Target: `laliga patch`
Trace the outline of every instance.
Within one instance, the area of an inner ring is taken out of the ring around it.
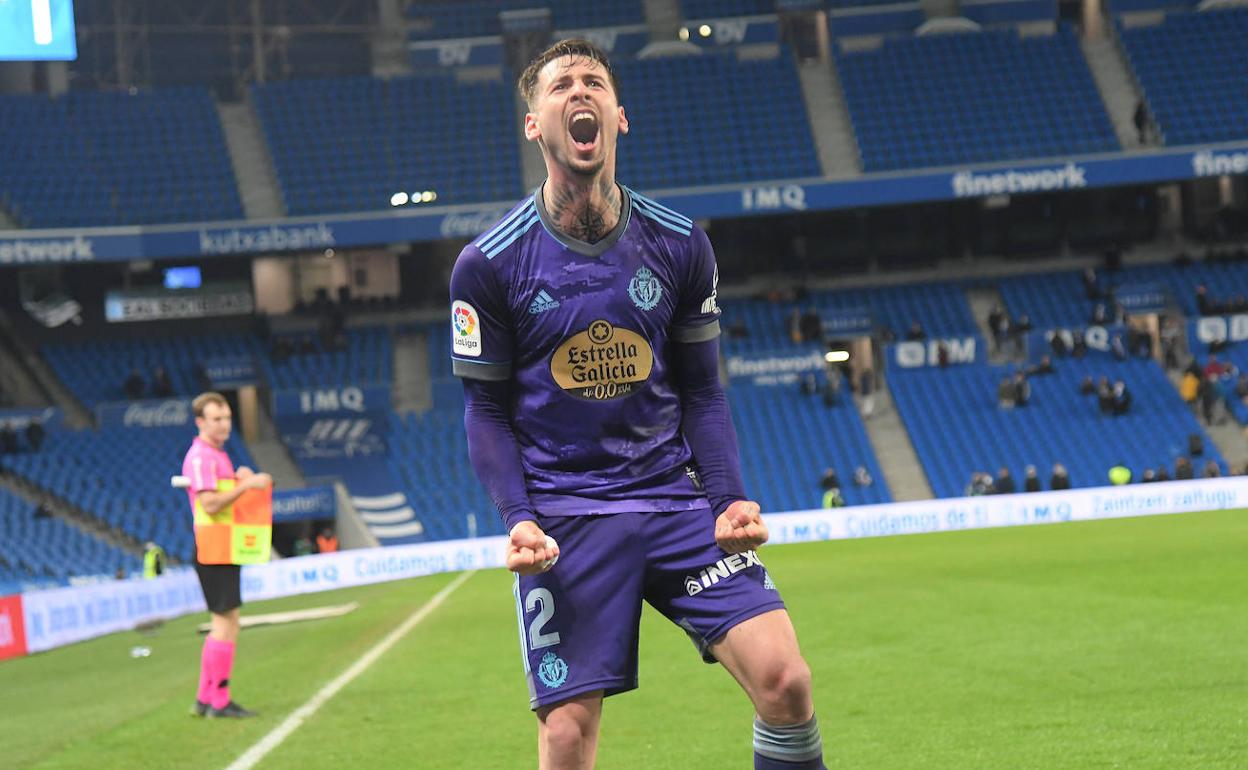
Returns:
[[[479,357],[482,351],[480,321],[477,311],[469,304],[459,300],[455,300],[452,306],[452,331],[453,353],[458,355],[472,357]]]

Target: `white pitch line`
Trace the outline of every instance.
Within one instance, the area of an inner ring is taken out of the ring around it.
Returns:
[[[410,616],[398,627],[356,661],[352,666],[326,685],[270,732],[226,768],[226,770],[249,770],[254,767],[269,753],[278,746],[318,710],[321,706],[362,673],[372,664],[443,603],[445,599],[473,575],[475,571],[462,573]]]

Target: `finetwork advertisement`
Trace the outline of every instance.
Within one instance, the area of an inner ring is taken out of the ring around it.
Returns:
[[[996,163],[904,173],[872,173],[849,179],[809,178],[691,188],[658,192],[642,190],[663,205],[694,219],[844,209],[1002,195],[1099,188],[1248,173],[1248,145],[1242,142],[1182,149],[1164,148],[1140,152],[1088,155],[1033,162]],[[384,210],[328,217],[294,217],[260,223],[238,221],[199,225],[80,228],[51,231],[0,231],[0,266],[91,261],[113,261],[305,251],[446,239],[466,241],[482,233],[514,207],[515,201],[494,201],[489,203]]]
[[[728,356],[725,365],[730,380],[747,380],[756,385],[786,385],[795,383],[804,375],[822,372],[826,365],[824,355],[815,348],[757,352],[749,354],[739,354]]]

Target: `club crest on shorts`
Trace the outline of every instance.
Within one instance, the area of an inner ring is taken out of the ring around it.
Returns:
[[[543,684],[552,689],[560,686],[565,682],[569,672],[569,668],[565,661],[553,652],[546,652],[542,659],[537,672]]]
[[[657,305],[662,295],[663,288],[657,277],[645,266],[639,268],[629,283],[628,294],[636,306],[643,311],[649,311]]]

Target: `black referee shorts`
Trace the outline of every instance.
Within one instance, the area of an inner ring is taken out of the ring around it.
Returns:
[[[208,609],[215,614],[223,614],[242,605],[241,594],[241,565],[206,565],[195,561],[195,567]]]

